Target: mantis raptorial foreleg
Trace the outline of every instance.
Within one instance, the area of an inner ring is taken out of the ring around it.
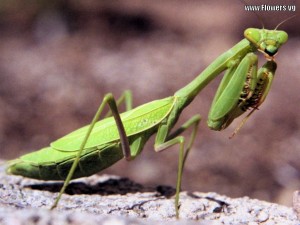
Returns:
[[[63,186],[61,190],[52,207],[51,206],[52,209],[56,207],[61,197],[71,180],[76,168],[78,165],[81,156],[85,146],[94,127],[96,123],[99,119],[103,111],[105,106],[108,105],[116,123],[120,137],[121,144],[124,156],[126,160],[130,160],[131,159],[131,155],[129,143],[126,134],[125,130],[118,111],[117,103],[111,93],[109,93],[104,96],[103,100],[98,109],[90,125],[82,142],[79,150],[70,170],[67,177],[64,182]],[[127,100],[129,97],[129,103],[126,104],[126,108],[131,107],[131,93],[129,92],[124,92],[123,96],[125,97],[119,99],[119,105],[121,101],[122,103],[123,98],[127,97]]]
[[[230,61],[230,66],[224,76],[219,86],[216,94],[213,101],[210,109],[208,118],[209,118],[208,126],[213,129],[218,130],[222,130],[229,126],[233,120],[245,112],[245,110],[249,108],[249,106],[246,106],[247,102],[253,94],[257,83],[257,57],[254,53],[249,53],[237,64]]]
[[[241,101],[239,105],[239,108],[245,107],[246,109],[252,108],[250,112],[241,122],[230,137],[231,138],[235,136],[239,130],[245,123],[255,110],[258,110],[258,108],[264,101],[269,91],[272,84],[277,66],[276,62],[274,61],[267,61],[259,70],[255,72],[255,79],[257,80],[257,84],[254,90],[251,91],[251,94],[245,96]],[[242,106],[245,102],[246,106]]]
[[[180,127],[169,135],[166,139],[165,142],[161,143],[163,141],[159,138],[161,137],[165,137],[166,133],[167,130],[165,129],[160,132],[160,130],[158,130],[158,132],[154,148],[156,152],[159,152],[164,150],[174,145],[179,144],[179,151],[178,168],[176,188],[175,203],[175,207],[176,217],[179,218],[179,196],[181,188],[183,168],[184,168],[185,161],[187,157],[194,142],[198,129],[199,123],[201,119],[201,115],[195,115],[187,121]],[[185,149],[185,145],[186,141],[184,136],[178,136],[191,126],[193,127],[191,135],[187,145]]]

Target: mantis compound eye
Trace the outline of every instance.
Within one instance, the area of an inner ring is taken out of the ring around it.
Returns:
[[[244,37],[250,41],[251,43],[256,44],[260,42],[261,38],[261,31],[259,29],[253,28],[249,28],[244,31]]]

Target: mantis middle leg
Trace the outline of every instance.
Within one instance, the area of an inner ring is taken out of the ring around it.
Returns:
[[[164,129],[160,126],[158,133],[155,143],[155,151],[158,152],[162,151],[176,144],[179,144],[179,151],[178,168],[176,188],[175,202],[175,206],[176,218],[179,218],[179,196],[181,187],[182,179],[182,175],[186,159],[194,142],[198,129],[199,123],[201,119],[201,115],[195,115],[183,124],[183,125],[173,132],[166,137],[165,140],[160,140],[160,137],[163,137],[167,135],[168,130]],[[184,136],[178,136],[191,126],[193,126],[193,129],[187,145],[185,149],[185,145],[186,141]]]

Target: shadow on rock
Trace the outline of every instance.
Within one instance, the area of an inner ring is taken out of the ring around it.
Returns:
[[[172,197],[175,193],[175,188],[168,186],[162,186],[162,185],[155,187],[145,187],[142,185],[132,181],[127,178],[110,178],[110,179],[92,184],[81,181],[77,181],[79,182],[74,181],[67,186],[65,193],[70,195],[79,194],[88,194],[111,195],[115,195],[119,194],[121,195],[125,195],[129,193],[146,192],[157,192],[158,197],[159,196]],[[54,182],[50,183],[48,182],[46,183],[34,184],[23,186],[29,188],[36,190],[40,190],[52,192],[59,192],[63,186],[63,182]]]

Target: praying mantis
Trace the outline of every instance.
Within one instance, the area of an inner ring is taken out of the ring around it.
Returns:
[[[179,145],[179,154],[175,201],[175,214],[178,219],[180,205],[179,198],[182,180],[182,171],[196,136],[201,117],[198,113],[185,122],[176,130],[172,130],[184,109],[190,104],[206,85],[225,70],[224,76],[213,100],[210,110],[207,123],[209,128],[218,131],[225,129],[238,117],[248,110],[251,110],[246,119],[263,103],[270,89],[275,73],[277,65],[274,58],[281,46],[287,42],[289,36],[285,31],[249,28],[244,31],[245,38],[230,49],[218,57],[201,73],[192,81],[169,97],[147,103],[132,109],[132,99],[131,92],[127,91],[116,101],[112,93],[105,95],[91,123],[51,143],[49,147],[24,155],[8,163],[7,173],[43,180],[64,180],[64,184],[52,207],[55,208],[71,179],[92,175],[110,166],[123,158],[127,160],[132,160],[140,154],[145,144],[152,135],[156,134],[154,148],[157,153],[175,145]],[[268,61],[258,70],[258,56],[254,53],[258,51],[262,53]],[[100,120],[103,110],[108,105],[111,114]],[[192,128],[192,133],[188,139],[181,135],[188,128]],[[118,106],[125,101],[127,111],[119,113]]]

